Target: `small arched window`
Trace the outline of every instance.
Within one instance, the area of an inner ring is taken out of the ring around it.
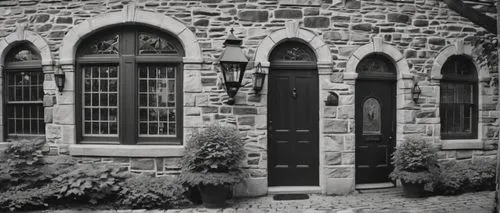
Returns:
[[[34,46],[27,42],[21,43],[15,46],[7,53],[5,59],[4,94],[4,122],[5,124],[4,137],[12,139],[19,137],[24,137],[43,136],[45,133],[44,110],[43,105],[43,94],[44,96],[43,85],[44,77],[41,64],[41,56]]]
[[[440,84],[440,108],[441,130],[441,139],[477,139],[478,121],[478,98],[477,73],[474,64],[468,57],[461,55],[450,56],[441,69],[441,73],[443,77]]]
[[[181,44],[172,36],[167,33],[145,27],[137,26],[126,27],[122,26],[99,32],[82,41],[77,52],[78,73],[77,78],[77,93],[79,97],[77,101],[77,121],[79,125],[77,132],[78,140],[83,143],[155,144],[162,143],[180,144],[182,140],[182,68],[181,64],[184,53]]]
[[[356,72],[359,74],[359,78],[368,79],[373,78],[381,80],[385,79],[390,80],[396,80],[396,70],[392,62],[386,57],[382,55],[378,54],[370,54],[362,59],[359,63],[356,68]]]

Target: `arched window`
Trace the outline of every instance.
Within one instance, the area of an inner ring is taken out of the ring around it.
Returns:
[[[44,118],[43,97],[44,93],[43,88],[44,77],[41,64],[41,58],[39,53],[31,44],[27,43],[21,43],[13,47],[6,55],[5,59],[4,94],[5,109],[4,110],[4,121],[5,125],[4,136],[6,138],[42,136],[45,134],[45,125]]]
[[[441,70],[442,78],[440,85],[440,107],[441,129],[441,139],[473,139],[477,138],[478,120],[478,98],[477,73],[474,64],[468,57],[461,55],[456,55],[448,58]]]
[[[392,62],[386,57],[380,54],[370,54],[361,60],[356,68],[356,72],[357,72],[360,78],[368,78],[366,79],[375,78],[381,80],[381,79],[396,80],[396,70]]]
[[[122,26],[99,32],[85,39],[79,46],[77,53],[78,72],[77,77],[77,119],[78,125],[77,132],[79,143],[109,143],[132,144],[180,144],[182,140],[182,68],[181,64],[184,54],[181,44],[173,37],[167,33],[144,27],[135,26],[131,28]]]

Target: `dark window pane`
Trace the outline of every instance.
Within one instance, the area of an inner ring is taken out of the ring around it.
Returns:
[[[176,54],[179,52],[175,46],[175,45],[170,42],[171,39],[163,35],[143,32],[140,32],[138,37],[139,49],[139,54]]]

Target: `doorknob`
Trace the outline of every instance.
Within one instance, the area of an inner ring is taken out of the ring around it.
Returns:
[[[292,91],[292,98],[296,99],[297,97],[297,92],[296,88],[293,88]]]

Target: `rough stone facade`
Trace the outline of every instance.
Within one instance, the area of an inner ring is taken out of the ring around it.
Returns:
[[[129,154],[139,146],[117,146],[78,145],[75,136],[75,118],[74,57],[76,46],[82,37],[109,25],[142,23],[167,31],[178,37],[185,49],[183,103],[184,143],[193,130],[211,121],[220,121],[235,124],[244,136],[248,155],[244,166],[250,173],[249,180],[236,187],[237,195],[261,195],[267,193],[267,84],[258,95],[253,91],[251,75],[257,63],[261,63],[265,71],[269,72],[268,55],[277,44],[288,39],[300,40],[308,45],[316,52],[320,86],[320,142],[320,191],[327,194],[343,194],[354,190],[355,157],[354,112],[354,90],[357,77],[356,64],[369,53],[382,53],[394,61],[397,72],[397,142],[411,135],[418,135],[440,146],[440,159],[471,159],[496,156],[499,129],[498,88],[498,73],[477,64],[479,79],[479,134],[477,140],[457,141],[440,140],[439,93],[440,69],[448,57],[455,54],[465,54],[474,57],[470,43],[472,36],[483,29],[452,11],[440,0],[418,0],[403,2],[372,0],[314,0],[310,1],[274,0],[107,0],[70,1],[62,0],[20,0],[0,2],[0,48],[3,58],[8,49],[18,41],[29,40],[40,50],[45,75],[44,90],[46,94],[43,100],[45,108],[46,136],[51,154],[70,154],[76,156],[83,164],[98,161],[119,163],[134,172],[151,172],[160,175],[178,174],[179,170],[178,157],[182,155],[182,146],[156,146],[138,153]],[[230,26],[235,29],[235,35],[243,39],[244,51],[250,59],[243,84],[248,83],[237,93],[235,105],[226,105],[227,95],[222,85],[220,69],[217,62]],[[56,91],[53,74],[58,67],[66,73],[66,85],[62,94]],[[417,104],[411,99],[411,90],[416,82],[422,88],[422,95]],[[325,106],[324,102],[331,91],[339,96],[339,106]],[[495,12],[487,11],[492,16]]]

